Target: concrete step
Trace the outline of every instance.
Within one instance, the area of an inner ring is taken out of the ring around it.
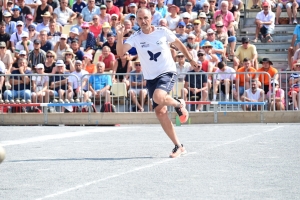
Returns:
[[[247,10],[243,11],[244,12],[243,16],[248,19],[249,18],[256,18],[257,13],[261,11],[262,10],[256,9],[245,9]],[[280,16],[281,17],[288,17],[287,13],[284,8]],[[276,15],[276,10],[274,10],[273,11]]]
[[[294,32],[295,25],[277,25],[279,26],[275,26],[275,28],[274,32],[278,34],[278,33],[285,34],[289,34]],[[244,32],[247,34],[255,34],[256,28],[256,26],[255,25],[251,25],[241,29],[241,33]]]
[[[274,42],[272,43],[281,42],[291,42],[292,38],[292,35],[282,35],[276,34],[278,35],[272,35],[273,40]],[[237,37],[237,41],[241,42],[242,37],[247,37],[251,40],[254,40],[255,38],[255,34],[241,34]],[[260,42],[256,43],[254,44],[257,44],[262,43]]]
[[[245,18],[243,19],[244,21],[244,25],[243,23],[244,27],[255,25],[255,17],[253,18]],[[284,26],[286,25],[282,25],[278,24],[280,25],[276,25],[276,27],[279,26]],[[298,20],[299,23],[300,18],[297,18]],[[289,25],[292,26],[296,26],[294,25]]]

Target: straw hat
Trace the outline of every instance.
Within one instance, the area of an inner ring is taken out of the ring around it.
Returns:
[[[64,56],[66,55],[64,54],[72,54],[74,58],[75,56],[75,54],[74,54],[72,49],[71,48],[67,48],[69,49],[65,49],[67,50],[61,54]]]
[[[209,41],[207,41],[201,46],[204,47],[213,47]]]

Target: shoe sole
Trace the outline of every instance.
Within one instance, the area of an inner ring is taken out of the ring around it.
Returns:
[[[186,110],[187,111],[187,115],[185,117],[184,115],[180,116],[179,117],[181,123],[186,123],[188,121],[189,115],[188,111]],[[184,109],[186,109],[186,104],[184,100],[182,99],[180,99],[180,101],[182,104]],[[183,117],[184,117],[184,119],[180,118]]]
[[[181,156],[185,156],[183,155],[187,154],[187,151],[185,150],[179,154],[178,155],[174,157],[171,155],[168,157],[173,158],[177,158]]]

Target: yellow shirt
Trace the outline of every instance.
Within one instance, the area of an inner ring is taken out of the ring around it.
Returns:
[[[250,44],[249,45],[247,49],[246,49],[242,46],[244,45],[239,46],[236,50],[235,55],[242,63],[244,59],[244,58],[253,59],[254,55],[257,54],[256,47],[254,45]]]

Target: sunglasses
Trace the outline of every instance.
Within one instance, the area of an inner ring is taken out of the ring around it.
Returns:
[[[90,29],[86,27],[87,28],[81,28],[85,30],[86,30]]]
[[[31,29],[29,30],[30,32],[35,31],[34,29]]]
[[[180,55],[182,56],[176,56],[179,58],[183,58],[185,56]]]
[[[184,28],[184,26],[178,26],[178,28]]]
[[[203,6],[204,8],[209,6]]]
[[[223,26],[215,26],[218,28],[223,28]]]
[[[67,40],[64,38],[60,38],[60,40]]]
[[[195,38],[186,38],[191,40]]]
[[[111,20],[116,21],[117,19],[116,18],[112,18]]]
[[[194,26],[198,26],[200,24],[198,23],[194,23]]]
[[[99,8],[102,10],[106,10],[106,8]]]
[[[47,55],[46,58],[52,58],[55,57],[51,55]]]
[[[248,44],[250,42],[244,42],[241,44]]]
[[[187,7],[191,7],[191,5],[186,5]]]
[[[22,25],[17,25],[17,27],[22,27]]]
[[[268,8],[266,9],[270,8],[267,6],[262,7],[265,9]]]
[[[0,47],[0,49],[5,49],[5,47]]]
[[[31,21],[34,19],[25,18],[27,19],[25,20]]]
[[[38,68],[35,70],[42,70],[44,68]]]
[[[209,3],[215,3],[215,1],[209,1]]]
[[[155,7],[155,5],[151,4],[153,5],[149,5],[149,7]]]
[[[204,17],[200,17],[200,19],[207,19]]]
[[[13,12],[18,11],[20,10],[16,9],[14,10],[13,11]]]
[[[135,64],[135,66],[141,66],[141,64]]]
[[[205,55],[203,54],[197,54],[198,57],[203,56]]]
[[[97,20],[97,18],[93,18],[93,20]]]
[[[188,20],[190,18],[182,18]]]
[[[18,55],[22,57],[25,56],[27,56],[23,54]]]
[[[204,46],[206,47],[203,47],[204,49],[209,48],[213,48],[209,46]]]
[[[139,4],[146,4],[146,2],[139,2]]]
[[[64,54],[67,56],[71,56],[73,54]]]

